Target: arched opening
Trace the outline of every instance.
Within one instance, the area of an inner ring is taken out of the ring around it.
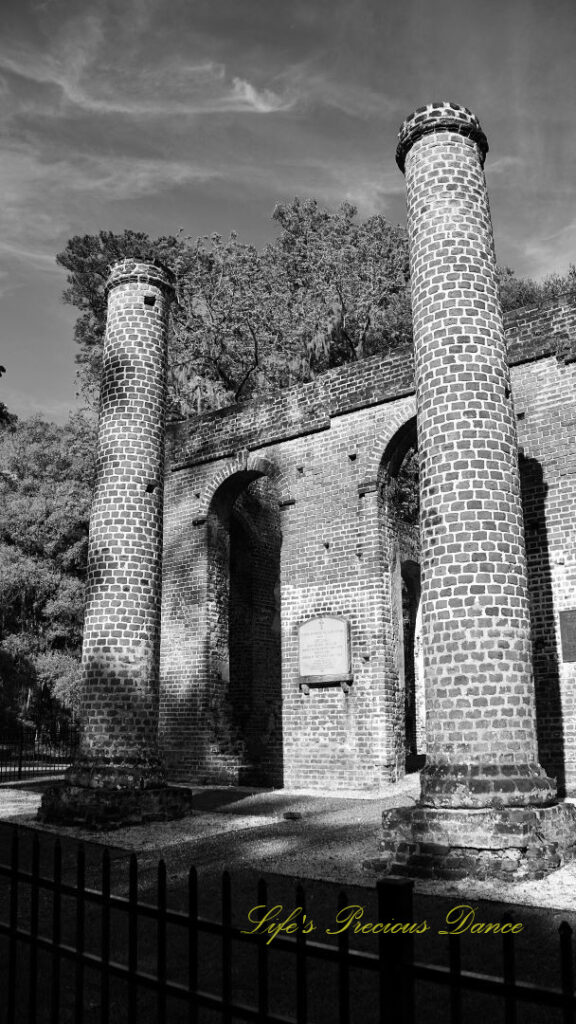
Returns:
[[[220,486],[213,497],[208,514],[208,628],[209,692],[207,708],[213,780],[234,784],[278,787],[282,784],[281,679],[280,618],[280,518],[277,497],[268,478],[255,470],[246,470],[233,475]]]
[[[393,710],[394,746],[397,777],[421,767],[424,762],[425,746],[425,711],[421,637],[420,586],[420,554],[418,458],[415,417],[399,430],[388,446],[381,463],[378,481],[380,520],[384,551],[385,578],[383,582],[386,604],[384,617],[386,633],[385,642],[388,650],[386,686],[392,696],[389,705]]]
[[[420,588],[420,564],[411,557],[402,562],[401,570],[402,580],[402,623],[404,658],[405,733],[406,771],[412,771],[422,766],[425,747],[425,725],[421,630]]]

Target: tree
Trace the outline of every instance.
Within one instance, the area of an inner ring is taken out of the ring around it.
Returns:
[[[81,309],[75,332],[80,348],[78,358],[85,387],[92,392],[97,388],[105,323],[104,286],[110,264],[124,255],[161,261],[175,273],[178,302],[172,306],[170,337],[170,393],[173,413],[219,407],[310,379],[321,370],[386,349],[411,337],[406,234],[377,216],[358,224],[354,207],[344,204],[336,214],[325,210],[315,200],[294,202],[276,208],[273,216],[280,229],[279,238],[261,250],[241,243],[233,232],[226,241],[218,234],[193,241],[182,236],[151,240],[145,235],[130,232],[73,238],[56,260],[68,270],[68,286],[63,299]]]
[[[6,720],[25,717],[39,723],[60,714],[54,696],[70,707],[75,703],[83,618],[84,586],[89,514],[94,474],[95,426],[87,416],[77,413],[63,428],[36,418],[19,422],[0,434],[0,707]]]
[[[108,231],[101,231],[98,235],[75,236],[68,243],[65,250],[56,256],[56,262],[68,271],[67,281],[68,285],[63,294],[63,301],[77,307],[80,311],[74,330],[75,339],[79,346],[76,359],[80,366],[80,376],[85,397],[93,402],[98,393],[101,373],[101,359],[106,319],[106,306],[105,287],[111,265],[123,258],[133,257],[148,261],[159,259],[169,265],[174,259],[173,253],[180,243],[174,237],[160,238],[153,242],[146,234],[125,230],[121,235]]]
[[[296,198],[291,204],[276,207],[273,218],[281,227],[280,236],[270,249],[286,282],[287,308],[284,313],[287,330],[296,333],[300,342],[301,372],[305,378],[313,372],[382,352],[411,339],[411,314],[409,296],[409,273],[407,239],[404,230],[392,226],[380,215],[360,223],[356,221],[356,209],[348,203],[343,204],[337,213],[330,213],[313,200],[302,202]]]
[[[547,301],[565,295],[572,300],[576,300],[576,266],[571,264],[566,274],[562,275],[555,273],[546,277],[540,282],[527,278],[517,278],[514,271],[508,267],[498,269],[501,302],[504,311],[509,311],[526,306],[538,306]]]
[[[4,403],[0,401],[0,430],[6,427],[11,427],[17,422],[17,415],[10,413],[8,409]],[[0,378],[6,372],[6,368],[2,365],[0,365]]]

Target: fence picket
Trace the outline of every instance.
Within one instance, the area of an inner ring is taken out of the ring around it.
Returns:
[[[574,968],[572,942],[572,929],[567,922],[562,922],[559,928],[560,948],[561,985],[564,998],[563,1009],[563,1024],[574,1024]]]
[[[40,856],[39,838],[36,833],[33,839],[32,850],[31,890],[30,927],[29,974],[31,978],[36,978],[37,974],[38,952],[38,933],[40,878],[39,864]],[[37,994],[36,984],[30,984],[29,989],[28,1016],[29,1024],[35,1024],[36,1020]]]
[[[138,970],[138,866],[136,854],[130,854],[129,869],[128,921],[128,1024],[137,1024],[138,1010],[138,990],[137,986],[138,980],[137,976]]]
[[[111,882],[110,859],[109,851],[105,848],[102,859],[102,884],[101,888],[102,894],[100,943],[101,970],[100,983],[100,1024],[109,1024],[110,996],[110,976],[109,972],[110,956],[110,902]]]
[[[307,1024],[307,988],[306,965],[306,937],[301,926],[296,933],[296,995],[297,999],[296,1012],[296,1016],[297,1024]],[[302,885],[296,887],[296,898],[295,907],[302,907],[302,921],[304,917],[306,904],[304,891]]]
[[[259,1017],[261,1024],[265,1024],[267,1019],[269,1002],[268,974],[269,948],[264,939],[262,939],[257,946],[258,954],[258,962],[257,966],[258,974],[258,1007]],[[257,906],[267,906],[267,888],[266,884],[263,880],[259,880],[257,890]]]
[[[83,958],[85,941],[85,851],[83,845],[80,845],[77,854],[76,908],[75,948],[76,954],[75,977],[75,1024],[83,1024],[84,1002],[84,962]]]
[[[462,1024],[462,1000],[461,977],[461,944],[459,935],[450,934],[448,938],[449,947],[450,983],[450,990],[451,1024]]]
[[[198,882],[196,869],[192,867],[189,872],[188,881],[188,981],[189,995],[188,999],[190,1024],[194,1024],[196,1020],[196,1010],[197,1002],[196,997],[198,986]]]
[[[53,861],[53,887],[52,920],[52,964],[50,1002],[50,1016],[51,1024],[59,1024],[60,988],[60,955],[61,927],[61,914],[62,894],[61,890],[62,880],[62,854],[60,841],[58,838],[54,846]]]
[[[338,964],[339,1013],[339,1018],[340,1024],[349,1024],[350,1012],[350,991],[349,940],[348,929],[344,929],[338,936],[339,959]],[[338,900],[338,912],[344,909],[348,904],[347,896],[345,892],[340,892]]]
[[[157,874],[157,971],[158,989],[157,993],[158,1021],[163,1022],[166,1018],[166,991],[167,969],[167,924],[166,920],[167,902],[167,889],[166,866],[164,860],[159,860]]]
[[[506,1024],[516,1024],[517,1020],[517,1015],[516,1011],[517,1007],[515,988],[516,975],[515,974],[515,958],[514,941],[513,936],[509,933],[502,934],[503,970],[505,1013],[504,1019]],[[512,919],[510,915],[504,915],[502,919],[502,923],[511,923]]]
[[[11,855],[10,899],[9,918],[10,937],[9,942],[8,985],[7,1020],[7,1024],[15,1024],[15,1003],[17,984],[17,960],[18,950],[17,939],[18,915],[18,881],[19,859],[19,832],[15,828],[12,835]]]
[[[222,875],[222,1002],[223,1014],[222,1019],[225,1024],[231,1024],[232,1020],[231,1004],[232,1000],[232,935],[231,930],[232,926],[231,913],[231,881],[229,872],[224,871]]]
[[[410,985],[405,965],[412,962],[412,936],[399,933],[388,933],[380,932],[378,939],[380,970],[380,1021],[384,1024],[393,1019],[396,1024],[412,1024],[414,1017],[414,1008],[412,986]],[[412,902],[413,884],[412,880],[401,878],[381,879],[377,884],[378,922],[409,923],[413,921]]]

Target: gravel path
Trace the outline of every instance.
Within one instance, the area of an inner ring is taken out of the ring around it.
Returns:
[[[36,823],[35,816],[47,780],[0,786],[0,818],[20,825],[123,850],[138,852],[143,875],[153,875],[158,858],[165,858],[171,879],[183,878],[193,862],[201,874],[242,869],[372,888],[378,877],[362,868],[362,862],[377,855],[381,811],[386,808],[414,803],[418,795],[418,776],[413,774],[376,797],[369,795],[254,790],[220,787],[196,788],[194,813],[182,819],[96,833],[76,828],[56,829]],[[516,883],[460,881],[452,882],[416,880],[414,892],[439,897],[455,897],[576,912],[576,863],[572,863],[540,881]]]

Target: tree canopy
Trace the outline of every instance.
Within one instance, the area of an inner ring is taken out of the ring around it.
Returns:
[[[177,414],[218,407],[266,393],[311,378],[326,368],[382,351],[411,337],[408,289],[408,258],[405,232],[377,216],[358,223],[355,208],[346,203],[335,213],[323,209],[315,200],[295,201],[275,208],[273,216],[279,228],[278,239],[261,249],[242,243],[233,232],[227,240],[218,235],[192,240],[183,236],[156,239],[126,230],[121,236],[108,232],[71,239],[56,261],[68,270],[68,285],[63,298],[81,311],[75,330],[81,374],[87,391],[97,390],[105,325],[104,286],[111,263],[124,256],[160,260],[176,274],[177,301],[172,308],[170,332],[170,387],[172,411]]]
[[[36,417],[0,428],[0,716],[7,722],[20,718],[48,725],[50,718],[60,714],[55,698],[71,707],[75,705],[82,631],[88,523],[94,473],[95,425],[86,415],[76,414],[63,428]]]
[[[169,342],[171,413],[177,416],[219,407],[261,395],[311,378],[325,369],[381,352],[412,339],[407,240],[405,230],[392,226],[380,215],[358,222],[356,209],[345,202],[336,213],[323,208],[316,200],[296,200],[276,207],[273,217],[279,229],[278,238],[260,250],[239,240],[234,232],[226,239],[216,234],[194,240],[183,235],[151,239],[145,234],[126,230],[121,234],[103,230],[97,235],[75,236],[56,259],[68,271],[68,285],[63,298],[81,311],[75,327],[81,378],[87,394],[98,394],[106,309],[104,288],[111,264],[124,256],[160,261],[175,273],[177,300],[172,307]],[[509,267],[498,270],[504,310],[541,302],[565,292],[576,295],[576,268],[572,266],[565,276],[554,274],[541,282],[517,278]]]

